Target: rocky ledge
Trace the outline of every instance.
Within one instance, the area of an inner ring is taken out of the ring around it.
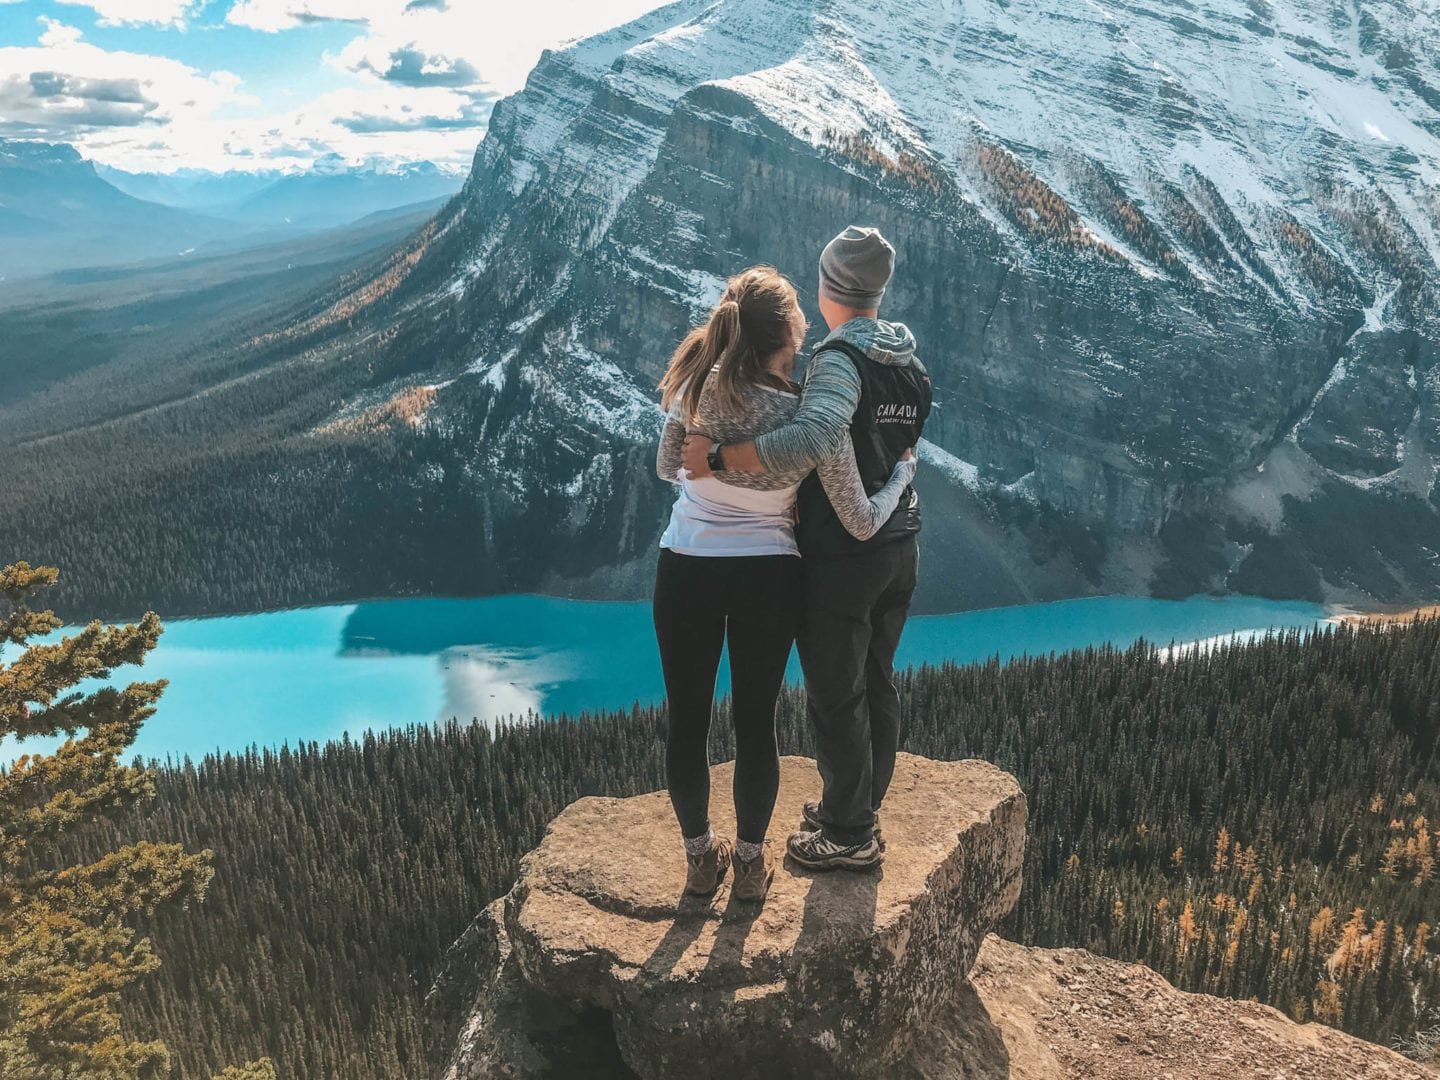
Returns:
[[[881,1075],[908,1052],[912,1038],[963,982],[986,934],[1018,900],[1026,814],[1025,799],[1013,777],[984,762],[940,762],[902,754],[883,814],[888,851],[883,866],[866,873],[812,874],[783,863],[764,905],[732,902],[726,885],[708,903],[683,900],[684,864],[667,792],[628,799],[583,798],[562,812],[524,863],[513,891],[476,926],[478,957],[499,975],[476,1004],[452,1076],[470,1078],[498,1075],[597,1075],[601,1056],[643,1077]],[[813,760],[784,758],[774,827],[777,844],[821,788]],[[732,830],[731,764],[712,772],[712,815],[718,830]]]
[[[1149,970],[1077,952],[1027,949],[986,935],[1018,900],[1027,803],[1014,778],[983,761],[938,762],[902,754],[883,815],[888,849],[883,867],[868,873],[813,874],[783,863],[764,906],[732,901],[725,885],[708,903],[682,899],[684,869],[666,792],[627,799],[583,798],[563,811],[525,861],[513,891],[484,912],[456,945],[432,999],[437,1015],[465,1015],[458,1032],[444,1032],[452,1049],[446,1080],[500,1077],[934,1077],[1054,1080],[1072,1077],[1183,1077],[1430,1078],[1434,1075],[1381,1048],[1314,1025],[1298,1026],[1266,1007],[1180,993]],[[820,789],[813,760],[785,758],[774,830],[778,839]],[[731,821],[731,765],[712,771],[712,810],[718,830]]]
[[[1147,967],[1104,958],[1083,950],[1026,948],[991,935],[984,944],[967,988],[932,1026],[924,1057],[913,1061],[916,1075],[974,1080],[1338,1080],[1436,1080],[1437,1074],[1387,1049],[1320,1024],[1297,1024],[1276,1009],[1255,1003],[1182,992]]]

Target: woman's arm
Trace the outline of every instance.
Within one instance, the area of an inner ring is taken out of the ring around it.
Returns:
[[[686,432],[685,427],[679,418],[678,409],[672,409],[666,421],[658,449],[656,463],[657,474],[661,479],[674,484],[680,484],[679,473],[682,462],[682,448]]]
[[[842,447],[819,466],[818,473],[827,496],[845,528],[858,540],[866,540],[875,535],[894,513],[905,490],[913,480],[916,469],[916,460],[913,454],[897,462],[888,481],[874,496],[867,496],[858,470],[852,440],[846,439]]]
[[[841,354],[829,351],[818,353],[807,370],[799,408],[786,423],[757,437],[752,441],[726,444],[723,452],[727,471],[754,473],[804,472],[818,467],[849,442],[848,431],[861,397],[860,379],[853,362]],[[707,456],[713,441],[699,433],[683,449],[684,462],[694,477],[709,475]]]

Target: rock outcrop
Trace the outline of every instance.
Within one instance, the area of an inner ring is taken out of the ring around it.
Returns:
[[[683,899],[683,864],[665,791],[628,799],[584,798],[563,811],[525,862],[512,893],[484,911],[456,946],[437,992],[443,1010],[465,1014],[445,1074],[446,1080],[487,1080],[492,1077],[913,1077],[1029,1080],[1284,1077],[1312,1080],[1433,1080],[1433,1074],[1395,1054],[1319,1025],[1296,1025],[1269,1007],[1178,992],[1152,971],[1074,950],[1032,950],[987,934],[1017,901],[1025,836],[1026,800],[1014,778],[985,762],[938,762],[903,754],[883,813],[888,851],[882,868],[867,874],[812,874],[785,863],[764,906],[732,902],[726,885],[708,902]],[[774,832],[781,834],[820,786],[812,760],[785,758]],[[728,831],[732,766],[713,769],[712,808],[717,828]]]
[[[457,1077],[564,1074],[549,1048],[557,1042],[591,1047],[612,1026],[610,1059],[641,1076],[887,1076],[931,1017],[949,1003],[989,931],[1018,900],[1026,814],[1025,799],[1013,777],[984,762],[937,762],[902,754],[884,813],[888,851],[884,866],[868,874],[814,874],[782,865],[764,906],[731,902],[726,885],[710,902],[683,901],[684,865],[666,792],[625,800],[585,798],[563,811],[525,862],[513,891],[482,921],[476,958],[495,963],[498,977],[479,1002],[452,1074]],[[783,761],[776,833],[788,828],[805,800],[819,797],[819,780],[812,760],[786,757]],[[719,829],[734,819],[728,798],[732,765],[715,768],[711,807]]]
[[[1181,992],[1149,968],[1100,957],[1082,950],[1027,948],[993,936],[985,941],[966,992],[932,1026],[933,1037],[914,1061],[919,1076],[1010,1080],[1311,1080],[1435,1080],[1435,1073],[1389,1050],[1317,1023],[1297,1024],[1273,1008],[1255,1003]]]

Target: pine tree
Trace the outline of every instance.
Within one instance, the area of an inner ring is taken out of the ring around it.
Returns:
[[[13,1080],[146,1080],[169,1075],[169,1057],[162,1041],[133,1039],[123,1031],[118,1011],[121,993],[159,966],[150,940],[138,936],[132,922],[138,914],[202,899],[212,874],[210,852],[187,854],[179,844],[132,843],[85,863],[54,868],[39,865],[61,839],[154,795],[153,775],[146,767],[119,763],[163,693],[163,681],[77,692],[82,679],[106,680],[117,667],[141,663],[158,641],[162,625],[152,612],[135,625],[103,627],[98,621],[56,643],[29,644],[61,627],[53,612],[32,610],[26,601],[34,589],[55,583],[57,570],[20,563],[0,569],[0,642],[24,649],[12,663],[0,666],[0,739],[64,739],[52,752],[22,755],[0,778],[0,992],[0,1075]],[[264,1061],[230,1071],[225,1080],[273,1080],[274,1068]]]

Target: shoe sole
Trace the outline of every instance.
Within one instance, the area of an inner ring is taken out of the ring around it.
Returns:
[[[788,856],[799,865],[808,869],[825,871],[838,869],[857,870],[869,869],[883,863],[883,854],[877,851],[874,855],[861,857],[853,856],[837,856],[814,860],[799,856],[792,850],[787,849]]]
[[[817,832],[822,830],[822,825],[818,820],[812,819],[808,813],[802,812],[802,824],[806,827],[807,831],[813,831]],[[877,824],[873,831],[873,837],[876,843],[883,852],[885,848],[885,842],[881,828]]]

